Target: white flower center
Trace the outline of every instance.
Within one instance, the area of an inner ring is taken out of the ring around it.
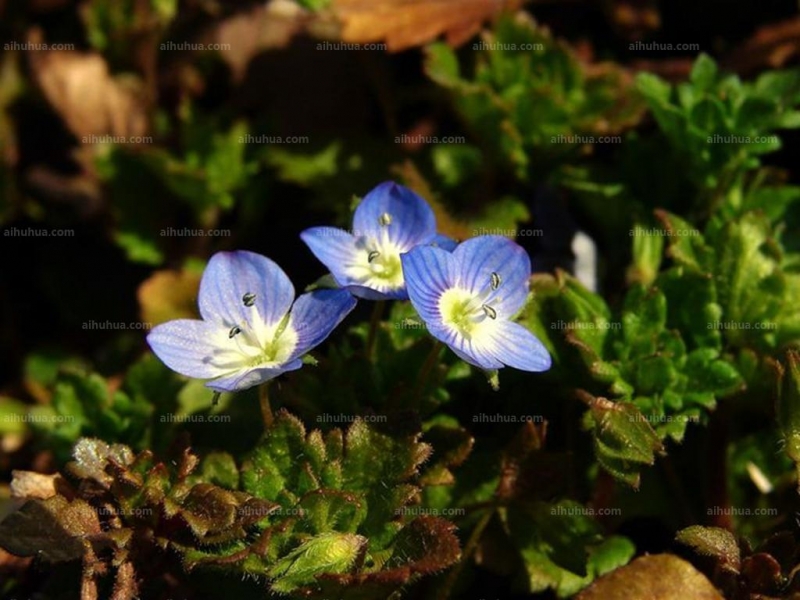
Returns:
[[[462,336],[468,339],[479,336],[491,327],[497,317],[495,309],[488,304],[484,303],[486,293],[475,294],[460,288],[451,288],[442,294],[439,300],[439,310],[444,324],[454,329]]]
[[[353,263],[349,265],[348,275],[360,284],[373,289],[382,290],[394,290],[403,288],[405,284],[404,280],[400,255],[403,250],[389,239],[388,231],[393,222],[391,215],[385,213],[379,218],[379,223],[382,229],[378,239],[363,237],[359,238],[356,243],[358,249]]]
[[[288,362],[297,346],[298,336],[287,315],[281,322],[270,325],[265,324],[260,318],[254,318],[252,324],[244,323],[234,326],[220,335],[220,345],[224,350],[216,356],[216,361],[222,368],[275,368]]]

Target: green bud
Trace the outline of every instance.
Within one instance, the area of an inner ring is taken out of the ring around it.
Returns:
[[[273,591],[280,593],[289,593],[297,588],[314,582],[316,576],[325,573],[344,573],[351,568],[366,542],[365,538],[359,535],[331,532],[318,535],[305,542],[276,563],[267,573],[273,580],[271,586]]]

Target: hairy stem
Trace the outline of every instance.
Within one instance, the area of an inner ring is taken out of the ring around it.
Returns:
[[[446,580],[437,597],[437,600],[447,600],[451,595],[459,576],[466,565],[471,559],[476,550],[485,529],[495,512],[495,507],[493,506],[485,512],[474,528],[463,550],[461,559],[457,565],[455,565],[448,575]]]
[[[265,429],[269,429],[273,426],[274,418],[269,397],[269,381],[259,386],[259,398],[263,421],[264,421]]]
[[[417,408],[421,407],[426,384],[427,384],[431,373],[438,363],[442,347],[442,343],[436,339],[420,370],[416,383],[414,395]]]
[[[375,301],[370,320],[368,333],[365,350],[367,360],[371,362],[374,351],[374,348],[377,336],[377,331],[382,318],[385,306],[385,301]]]

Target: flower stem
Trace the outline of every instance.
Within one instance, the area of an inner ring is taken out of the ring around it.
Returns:
[[[473,530],[463,550],[461,560],[452,569],[448,574],[444,586],[440,590],[436,600],[447,600],[451,595],[454,588],[463,569],[471,559],[479,544],[484,531],[495,512],[496,506],[491,506],[480,519]]]
[[[269,381],[259,386],[259,397],[263,421],[264,421],[265,429],[270,429],[274,423],[274,418],[270,403],[269,394]]]
[[[371,362],[377,337],[377,332],[384,310],[386,302],[381,300],[375,302],[371,316],[365,350],[367,360]]]
[[[425,388],[432,371],[438,363],[442,345],[440,341],[435,340],[433,345],[421,368],[417,379],[414,396],[417,408],[421,407]]]

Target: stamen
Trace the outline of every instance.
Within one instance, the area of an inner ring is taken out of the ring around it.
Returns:
[[[233,339],[234,337],[242,332],[241,328],[238,326],[234,326],[230,329],[229,334],[229,339]]]
[[[390,225],[392,221],[392,216],[388,213],[383,213],[379,218],[379,224],[384,227]]]
[[[256,297],[257,297],[255,293],[248,292],[243,295],[242,299],[244,306],[248,307],[252,307],[255,303]]]
[[[280,322],[274,334],[273,339],[273,343],[278,340],[284,332],[289,322],[292,313],[286,313]]]
[[[498,289],[498,286],[499,288],[501,282],[501,278],[499,274],[495,272],[491,272],[491,288],[493,291]]]
[[[374,250],[369,252],[368,257],[368,261],[370,264],[374,260],[380,256],[380,252],[376,250]]]
[[[496,310],[492,307],[486,304],[485,303],[482,307],[482,308],[485,314],[490,318],[494,320],[497,318],[497,314]]]

